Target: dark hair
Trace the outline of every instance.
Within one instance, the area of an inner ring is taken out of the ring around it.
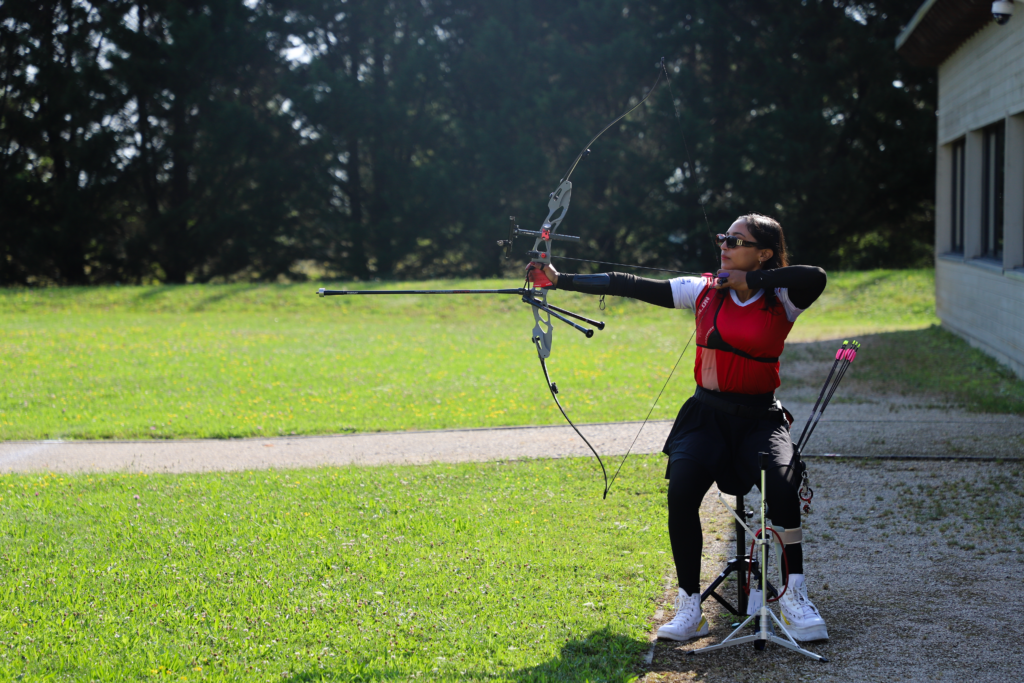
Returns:
[[[755,241],[767,248],[772,249],[773,253],[771,258],[762,263],[762,269],[767,270],[789,266],[789,259],[782,227],[777,221],[770,217],[760,214],[752,213],[738,218],[737,220],[743,220]]]
[[[762,263],[762,270],[770,270],[789,266],[789,257],[782,227],[777,221],[770,217],[756,213],[752,213],[740,217],[736,220],[743,220],[755,241],[762,245],[762,248],[770,248],[773,253],[772,257]],[[778,303],[775,291],[766,289],[765,294],[765,300],[766,308],[774,308]]]

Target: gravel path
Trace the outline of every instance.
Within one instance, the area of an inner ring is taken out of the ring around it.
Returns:
[[[421,464],[438,461],[458,462],[590,455],[585,445],[567,425],[527,427],[223,440],[72,441],[0,442],[0,472],[55,471],[63,472],[92,471],[197,472],[334,465]],[[895,398],[853,403],[833,403],[813,434],[807,452],[852,455],[892,456],[950,456],[1011,458],[1024,456],[1024,416],[971,414],[953,410],[915,407]],[[625,455],[638,432],[641,422],[580,425],[600,454]],[[660,452],[671,424],[669,420],[647,423],[631,452]],[[798,429],[812,408],[811,403],[786,404],[797,418]]]
[[[811,596],[828,624],[830,641],[806,644],[806,648],[831,659],[824,665],[771,644],[761,653],[746,645],[706,654],[688,655],[687,651],[723,640],[737,619],[709,600],[704,609],[713,626],[708,637],[686,644],[658,641],[643,681],[700,681],[707,682],[808,680],[825,682],[898,681],[1024,681],[1024,467],[1021,463],[844,461],[815,461],[809,465],[816,493],[813,513],[805,517],[806,564]],[[709,583],[732,554],[731,531],[713,490],[705,499],[705,555],[702,585]],[[664,610],[655,617],[652,631],[672,615],[673,590],[666,592]],[[725,596],[735,596],[735,585],[730,583]]]

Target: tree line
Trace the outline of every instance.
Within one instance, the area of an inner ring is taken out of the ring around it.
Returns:
[[[834,268],[898,267],[930,262],[934,187],[935,73],[902,63],[893,42],[918,0],[860,3],[837,0],[579,0],[557,3],[521,0],[162,0],[153,2],[26,1],[0,4],[0,285],[23,285],[300,279],[312,274],[359,280],[512,274],[532,242],[517,240],[514,263],[504,261],[495,243],[506,236],[510,214],[525,228],[535,230],[566,167],[591,136],[649,92],[664,56],[668,74],[643,105],[604,134],[573,174],[573,203],[561,231],[582,236],[581,244],[561,247],[568,256],[684,270],[709,270],[715,263],[707,231],[722,232],[737,214],[760,211],[781,220],[796,261]]]

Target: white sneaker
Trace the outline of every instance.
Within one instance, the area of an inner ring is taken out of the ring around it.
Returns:
[[[707,619],[702,615],[700,593],[689,595],[680,587],[676,602],[676,613],[672,620],[660,627],[657,632],[658,638],[680,641],[685,641],[693,638],[707,635],[709,631]]]
[[[788,588],[778,603],[781,607],[782,619],[787,631],[798,641],[828,640],[828,635],[825,623],[813,603],[809,600],[804,575],[800,574],[790,574]]]

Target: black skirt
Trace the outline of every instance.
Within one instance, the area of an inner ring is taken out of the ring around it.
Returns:
[[[679,412],[668,437],[663,451],[669,458],[666,474],[667,479],[672,463],[680,459],[687,459],[700,464],[712,474],[720,490],[728,495],[744,495],[756,484],[760,485],[759,453],[766,453],[765,467],[785,468],[784,477],[793,484],[798,480],[798,466],[787,423],[780,415],[755,419],[728,414],[700,401],[695,395],[685,402]],[[752,408],[763,408],[766,412],[775,402],[774,394],[752,395],[714,392],[715,397]]]

